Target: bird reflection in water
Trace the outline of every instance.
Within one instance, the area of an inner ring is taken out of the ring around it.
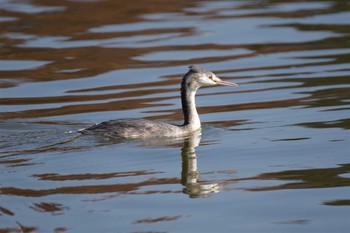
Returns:
[[[181,151],[182,164],[181,179],[181,183],[183,186],[183,193],[188,195],[192,198],[201,198],[208,197],[211,193],[216,193],[222,190],[223,184],[214,182],[204,181],[200,181],[200,173],[198,169],[197,162],[197,156],[195,148],[198,147],[201,141],[202,130],[200,129],[193,132],[185,137],[174,137],[152,138],[143,140],[138,142],[140,147],[177,147],[182,144]]]
[[[199,145],[201,138],[201,131],[197,130],[187,138],[184,141],[182,149],[181,148],[182,163],[181,182],[184,187],[182,192],[188,195],[192,198],[199,198],[208,197],[210,194],[219,192],[221,189],[221,185],[218,183],[214,183],[202,182],[199,180],[200,176],[200,173],[197,166],[197,156],[195,148]]]

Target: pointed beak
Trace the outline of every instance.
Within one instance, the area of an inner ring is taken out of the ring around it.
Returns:
[[[219,80],[215,82],[219,85],[230,86],[235,87],[233,86],[238,86],[238,84],[226,81],[224,81],[220,79],[221,80]]]

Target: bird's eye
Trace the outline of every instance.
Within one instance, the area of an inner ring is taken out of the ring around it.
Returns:
[[[209,79],[213,80],[213,76],[211,75],[210,74]]]

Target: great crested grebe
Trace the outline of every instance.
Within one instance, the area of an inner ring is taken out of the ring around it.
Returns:
[[[195,66],[190,66],[188,71],[184,76],[181,85],[181,95],[182,107],[184,118],[184,123],[181,125],[177,125],[144,119],[122,119],[106,121],[87,128],[80,131],[81,134],[93,135],[97,135],[112,138],[136,139],[137,138],[164,137],[172,137],[186,135],[201,128],[201,124],[199,116],[196,109],[195,100],[195,96],[196,92],[200,87],[221,85],[228,86],[238,86],[235,83],[224,81],[217,77],[214,73]]]

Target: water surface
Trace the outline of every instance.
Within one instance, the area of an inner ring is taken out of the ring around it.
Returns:
[[[348,1],[166,1],[79,1],[22,1],[1,0],[0,8],[0,232],[302,232],[350,232],[350,157],[350,99],[350,6]],[[92,137],[77,137],[77,130],[101,121],[130,117],[145,118],[181,123],[182,114],[179,96],[179,86],[182,77],[192,63],[215,72],[220,78],[238,83],[238,88],[222,87],[202,88],[197,95],[197,103],[203,126],[202,131],[189,137],[138,141],[110,141]]]

